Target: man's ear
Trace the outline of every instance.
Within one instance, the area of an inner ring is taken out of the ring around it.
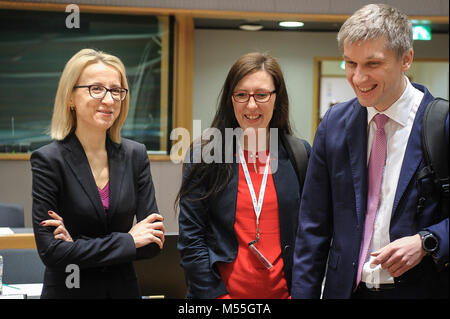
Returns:
[[[405,72],[411,67],[413,60],[414,53],[412,48],[411,47],[402,57],[402,71]]]

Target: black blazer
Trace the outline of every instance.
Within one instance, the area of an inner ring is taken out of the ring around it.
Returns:
[[[180,199],[179,232],[178,248],[181,254],[181,264],[184,269],[188,289],[187,298],[205,298],[209,299],[216,298],[228,292],[215,264],[219,262],[231,262],[236,258],[238,250],[238,243],[234,228],[239,174],[239,165],[236,161],[233,165],[233,175],[230,181],[223,191],[214,198],[191,201],[199,194],[204,193],[204,189],[195,190],[188,195]],[[272,175],[276,191],[279,211],[280,243],[284,265],[284,271],[289,290],[291,285],[292,263],[295,239],[297,227],[300,201],[299,183],[295,171],[281,142],[279,140],[278,163],[278,170]],[[309,157],[311,146],[303,140]],[[187,164],[185,171],[186,175],[192,164]],[[198,188],[205,188],[204,184]]]
[[[133,224],[134,216],[138,222],[157,210],[154,187],[151,175],[149,162],[145,146],[136,142],[122,138],[121,143],[116,144],[107,137],[106,142],[109,170],[109,210],[105,213],[93,175],[83,148],[75,134],[71,133],[62,141],[55,141],[33,152],[31,156],[32,176],[32,203],[33,226],[38,252],[46,267],[41,298],[140,298],[136,274],[132,263],[134,259],[154,257],[161,250],[155,243],[136,249],[132,236],[128,232]],[[53,210],[63,218],[65,226],[72,237],[73,243],[54,239],[54,227],[39,226],[41,221],[49,219],[48,210]],[[72,263],[80,268],[80,288],[66,288],[66,279],[71,280],[68,276],[76,273],[72,271],[66,273],[66,267]]]

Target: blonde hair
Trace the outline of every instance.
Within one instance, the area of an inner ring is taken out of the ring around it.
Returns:
[[[348,18],[342,26],[337,36],[339,49],[343,52],[344,43],[354,43],[360,41],[364,41],[381,37],[385,37],[387,48],[396,53],[399,58],[413,47],[412,25],[408,19],[407,15],[395,8],[385,4],[368,4],[355,12],[350,18]]]
[[[74,87],[85,67],[91,64],[98,63],[103,63],[111,66],[117,69],[121,75],[121,87],[129,90],[127,81],[125,68],[120,59],[112,55],[99,51],[91,49],[82,49],[73,56],[66,64],[60,78],[56,95],[50,129],[50,134],[53,139],[62,140],[70,133],[76,129],[76,116],[75,112],[70,110],[70,98]],[[129,107],[129,93],[121,103],[121,108],[119,116],[109,130],[109,134],[112,141],[120,144],[120,131],[126,119]]]

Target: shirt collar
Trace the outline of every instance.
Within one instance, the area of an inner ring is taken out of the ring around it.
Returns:
[[[369,124],[372,119],[375,115],[379,113],[387,115],[390,119],[396,122],[402,126],[406,126],[410,112],[413,106],[414,102],[414,89],[408,78],[409,77],[404,76],[406,83],[406,87],[403,93],[399,99],[395,102],[386,110],[382,112],[377,111],[374,107],[367,107],[368,115],[367,119]]]

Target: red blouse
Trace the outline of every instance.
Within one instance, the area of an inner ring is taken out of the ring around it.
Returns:
[[[250,192],[243,172],[242,165],[239,165],[239,176],[235,222],[234,226],[238,241],[238,251],[236,259],[230,263],[217,263],[218,269],[229,293],[218,298],[221,299],[246,299],[253,298],[278,299],[290,297],[283,269],[283,260],[281,255],[280,232],[277,197],[270,168],[260,218],[260,239],[255,245],[258,250],[272,263],[273,267],[268,270],[253,254],[249,249],[248,244],[256,238],[256,217],[252,203]],[[258,155],[260,159],[256,161],[256,168],[261,174],[256,173],[254,163],[249,163],[248,152],[244,150],[244,154],[256,196],[258,197],[262,181],[267,153],[263,152]]]

